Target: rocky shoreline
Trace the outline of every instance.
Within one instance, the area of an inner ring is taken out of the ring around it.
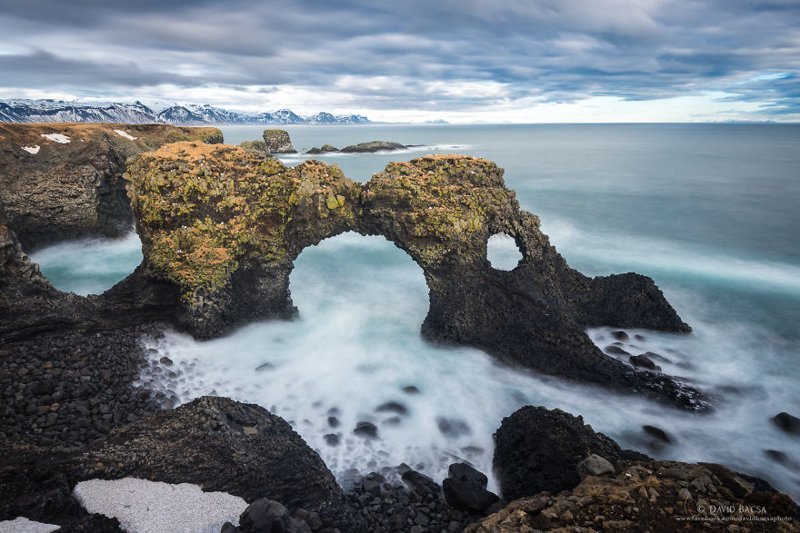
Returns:
[[[618,445],[568,413],[530,406],[508,415],[495,434],[494,468],[501,494],[488,492],[485,475],[457,462],[442,485],[405,465],[375,473],[355,473],[340,486],[320,458],[285,421],[261,407],[208,396],[174,409],[169,395],[134,386],[149,358],[139,339],[159,335],[165,326],[180,327],[202,337],[213,337],[258,317],[291,317],[296,313],[287,287],[293,261],[306,246],[345,231],[386,236],[415,259],[425,272],[432,301],[422,332],[432,342],[476,346],[507,363],[633,395],[638,393],[691,412],[709,409],[709,397],[638,360],[629,364],[605,355],[583,333],[587,326],[641,327],[681,333],[690,331],[649,278],[634,274],[589,278],[569,268],[539,228],[537,216],[521,210],[496,164],[464,156],[431,156],[391,165],[363,186],[348,179],[337,168],[311,161],[291,169],[252,150],[222,145],[218,130],[161,126],[14,125],[0,128],[0,469],[0,522],[22,517],[61,526],[61,531],[120,531],[119,521],[85,511],[72,494],[77,483],[88,480],[135,478],[191,484],[241,497],[250,505],[238,524],[226,525],[223,531],[600,531],[671,531],[696,527],[732,531],[795,531],[799,513],[791,497],[773,491],[766,482],[714,465],[656,461]],[[135,216],[146,260],[131,276],[101,296],[84,298],[56,291],[27,257],[23,248],[70,236],[104,234]],[[513,236],[524,258],[509,272],[492,269],[486,258],[486,239],[497,232]],[[792,435],[799,427],[791,413],[781,413],[774,422]],[[39,209],[35,199],[47,193],[49,205],[60,199],[64,209]],[[711,509],[737,509],[738,520],[721,521]],[[22,176],[29,171],[39,176],[22,195]],[[108,189],[121,207],[111,210],[100,191]],[[81,194],[65,194],[61,187],[83,182]],[[270,134],[285,149],[288,135]],[[117,193],[125,185],[133,202]],[[42,143],[36,155],[23,148]]]

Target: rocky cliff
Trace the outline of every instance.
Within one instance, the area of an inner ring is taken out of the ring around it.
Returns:
[[[26,249],[68,238],[96,235],[116,236],[132,227],[133,219],[122,176],[127,158],[171,142],[190,140],[222,142],[221,132],[215,128],[183,128],[161,125],[65,124],[0,124],[0,202],[5,209],[9,227],[14,230]]]
[[[634,274],[589,278],[570,268],[539,229],[538,217],[521,210],[513,192],[505,187],[502,170],[490,161],[463,156],[430,156],[403,163],[393,163],[362,186],[345,177],[338,168],[311,160],[293,168],[236,147],[186,142],[169,145],[135,159],[129,166],[130,193],[146,258],[141,273],[151,280],[172,284],[181,295],[180,323],[198,337],[215,337],[242,323],[264,317],[290,317],[296,312],[290,298],[288,283],[294,260],[305,247],[346,231],[383,236],[408,253],[422,269],[430,290],[430,307],[422,332],[431,341],[478,347],[509,363],[572,379],[630,391],[647,391],[684,407],[703,409],[699,393],[657,373],[638,371],[601,353],[584,333],[586,327],[599,324],[680,332],[689,331],[650,278]],[[487,242],[491,234],[506,233],[514,238],[524,257],[517,268],[509,272],[493,269],[487,259]]]

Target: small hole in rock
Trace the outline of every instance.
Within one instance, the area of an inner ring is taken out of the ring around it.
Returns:
[[[493,234],[488,240],[487,245],[487,257],[492,267],[498,270],[512,270],[516,267],[523,256],[513,237],[503,233]]]

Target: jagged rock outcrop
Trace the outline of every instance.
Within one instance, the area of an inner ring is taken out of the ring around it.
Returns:
[[[526,406],[504,419],[496,433],[493,466],[505,500],[513,500],[545,491],[558,492],[574,488],[580,481],[577,465],[591,455],[596,454],[612,463],[619,461],[624,453],[613,440],[601,433],[594,432],[591,426],[585,425],[581,417],[576,417],[559,409],[549,410],[543,407]]]
[[[292,144],[290,137],[287,131],[279,129],[266,129],[263,133],[263,137],[268,153],[275,154],[283,154],[296,153],[296,151]]]
[[[633,392],[643,391],[685,408],[705,408],[700,394],[668,377],[636,370],[603,354],[583,331],[595,325],[648,328],[676,332],[690,332],[650,278],[634,274],[589,278],[570,268],[540,230],[538,217],[521,210],[514,194],[504,186],[503,171],[490,161],[455,155],[428,156],[404,163],[392,163],[362,186],[345,177],[337,167],[310,160],[292,169],[236,147],[177,142],[137,158],[129,167],[130,192],[146,261],[139,273],[149,279],[172,284],[182,296],[178,320],[197,337],[214,337],[243,322],[266,317],[290,317],[296,313],[287,288],[293,261],[305,247],[346,231],[383,236],[408,253],[423,270],[430,292],[430,309],[421,331],[431,341],[478,347],[506,362],[569,378]],[[488,237],[499,232],[513,236],[524,257],[520,265],[510,272],[493,269],[486,258]]]
[[[240,403],[226,398],[203,397],[173,410],[160,412],[135,423],[114,430],[78,458],[76,470],[81,478],[119,479],[125,477],[134,477],[170,483],[192,483],[200,485],[206,490],[227,492],[251,502],[263,497],[279,501],[292,508],[316,509],[324,503],[336,501],[342,492],[322,460],[285,421],[259,406]]]
[[[164,125],[62,124],[0,124],[0,202],[5,208],[9,227],[14,230],[26,249],[68,238],[93,235],[115,236],[129,230],[134,222],[126,192],[126,183],[122,178],[126,161],[129,157],[171,142],[186,140],[222,142],[222,134],[217,128],[182,128]]]
[[[731,471],[721,465],[705,463],[693,464],[670,461],[655,461],[637,452],[621,449],[615,441],[584,424],[582,418],[560,410],[526,406],[504,419],[495,435],[496,447],[493,466],[502,490],[505,508],[466,528],[469,533],[507,533],[522,531],[639,531],[669,532],[699,528],[724,531],[797,531],[798,507],[790,496],[776,492],[763,480]],[[774,521],[769,518],[783,517],[784,521]],[[596,462],[593,468],[586,462]]]
[[[770,490],[752,479],[715,464],[692,464],[664,461],[624,461],[618,474],[604,477],[588,476],[572,490],[554,494],[546,492],[512,501],[502,510],[466,528],[467,533],[515,533],[529,531],[603,531],[671,533],[675,531],[696,531],[783,532],[797,531],[798,509],[790,497]]]

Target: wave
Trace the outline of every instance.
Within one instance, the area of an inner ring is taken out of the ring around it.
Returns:
[[[569,261],[589,265],[598,275],[603,267],[617,272],[634,270],[655,274],[666,274],[673,277],[696,278],[730,284],[753,291],[789,292],[800,296],[800,265],[758,259],[737,257],[700,248],[693,244],[650,238],[645,238],[617,233],[612,234],[580,229],[562,218],[542,217],[542,230],[549,236],[551,241]]]

